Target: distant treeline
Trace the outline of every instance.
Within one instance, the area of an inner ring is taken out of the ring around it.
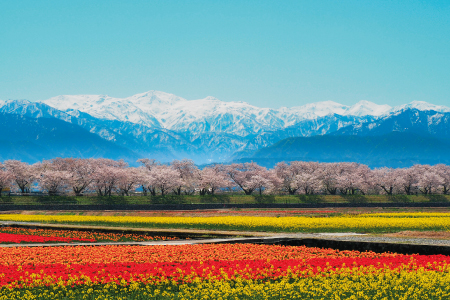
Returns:
[[[99,196],[110,196],[114,194],[126,196],[131,192],[138,190],[145,195],[213,195],[219,193],[242,192],[248,195],[257,194],[261,195],[266,194],[293,195],[297,194],[312,195],[322,194],[341,195],[355,195],[382,194],[391,195],[404,194],[408,195],[417,194],[449,194],[450,182],[450,166],[442,164],[432,166],[428,165],[415,165],[409,168],[381,168],[372,170],[366,165],[354,163],[324,163],[295,161],[288,163],[278,163],[274,168],[269,170],[255,163],[218,164],[200,169],[190,160],[175,160],[168,164],[163,164],[151,159],[139,159],[140,167],[130,167],[123,160],[99,159],[56,158],[31,165],[17,160],[7,160],[0,164],[0,191],[15,191],[21,193],[30,193],[33,189],[52,195],[66,193],[78,196],[84,193],[95,193]]]

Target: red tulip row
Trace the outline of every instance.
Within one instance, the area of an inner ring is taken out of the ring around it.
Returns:
[[[88,239],[69,237],[56,237],[29,235],[20,234],[0,233],[0,243],[18,243],[27,242],[34,243],[57,242],[71,242],[75,241],[92,242],[97,241],[93,239]]]
[[[42,229],[20,228],[8,227],[2,227],[0,230],[0,243],[10,243],[33,242],[70,242],[74,241],[91,242],[126,242],[131,241],[138,242],[145,241],[168,240],[175,240],[175,237],[159,236],[151,236],[139,234],[115,233],[90,232],[86,231],[66,230]]]
[[[172,262],[144,263],[118,263],[70,264],[40,264],[20,266],[16,265],[3,266],[1,270],[0,286],[20,287],[42,285],[52,285],[56,284],[71,285],[83,284],[87,282],[100,283],[112,283],[122,284],[131,282],[156,283],[163,282],[167,280],[177,284],[194,282],[196,280],[226,280],[247,279],[267,281],[288,277],[307,277],[319,274],[326,274],[335,273],[344,270],[351,273],[373,273],[381,269],[385,270],[412,271],[420,269],[439,271],[449,271],[450,267],[446,262],[450,257],[440,255],[434,256],[408,255],[380,258],[368,258],[364,257],[358,258],[343,257],[337,258],[315,258],[307,260],[274,260],[270,261],[258,260],[206,261]]]

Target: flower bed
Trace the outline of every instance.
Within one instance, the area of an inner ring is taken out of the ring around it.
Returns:
[[[62,237],[56,237],[39,236],[19,234],[13,234],[0,232],[0,243],[20,243],[25,242],[30,243],[34,243],[57,242],[71,242],[76,241],[81,242],[79,241],[86,242],[94,242],[97,240],[91,239],[76,238]]]
[[[49,215],[0,215],[0,220],[25,221],[55,223],[82,224],[109,226],[147,227],[156,228],[191,228],[211,230],[232,230],[255,231],[290,232],[361,232],[365,233],[372,232],[377,233],[402,231],[407,230],[430,231],[437,230],[450,231],[450,213],[415,213],[397,214],[391,213],[389,214],[371,214],[319,217],[292,216],[286,217],[227,216],[205,217],[147,217],[125,216],[71,216]]]
[[[43,229],[16,228],[14,227],[2,227],[0,230],[0,243],[35,243],[58,242],[127,242],[132,241],[137,242],[146,241],[169,240],[175,240],[175,237],[157,236],[151,236],[135,234],[115,233],[90,232],[86,231],[63,230]]]
[[[35,248],[0,248],[0,299],[116,299],[120,297],[124,299],[290,299],[381,299],[448,299],[450,295],[450,257],[444,256],[401,255],[392,253],[377,253],[301,247],[240,244],[212,245],[148,246],[122,246]]]

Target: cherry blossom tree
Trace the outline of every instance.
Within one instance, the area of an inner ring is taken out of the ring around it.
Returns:
[[[150,173],[152,169],[156,166],[162,165],[154,159],[150,159],[147,158],[143,159],[136,160],[142,165],[141,168],[141,176],[142,174],[141,181],[141,187],[145,196],[147,196],[148,191],[153,196],[157,195],[156,194],[156,190],[154,186],[150,185]]]
[[[441,186],[442,184],[442,193],[444,194],[448,194],[450,190],[450,166],[442,164],[438,164],[433,167],[433,172],[434,172],[439,175],[442,179]]]
[[[181,179],[179,171],[174,169],[170,166],[164,165],[160,165],[152,168],[149,175],[147,179],[148,181],[148,185],[151,186],[160,191],[162,196],[165,196],[168,192],[177,188],[178,187],[183,185],[183,181]]]
[[[289,195],[294,195],[296,192],[298,188],[294,182],[297,175],[299,175],[299,174],[301,170],[297,167],[297,163],[296,165],[294,161],[292,165],[291,165],[284,162],[280,162],[274,168],[276,172],[278,177],[282,180],[282,184],[281,186],[282,190],[286,191]]]
[[[374,181],[377,186],[381,187],[384,192],[388,195],[392,195],[400,190],[403,186],[402,184],[403,180],[401,175],[402,171],[390,168],[384,167],[385,168],[380,168],[373,171],[374,177]]]
[[[1,162],[0,165],[0,198],[1,196],[2,190],[5,188],[10,188],[13,183],[13,180],[14,178],[12,173],[6,169],[6,168]]]
[[[266,172],[266,168],[260,166],[253,162],[250,163],[232,164],[226,167],[226,172],[229,178],[239,187],[243,190],[246,195],[251,195],[256,188],[255,181],[252,181],[252,178],[256,176]]]
[[[407,195],[412,195],[417,188],[418,181],[419,175],[418,177],[420,170],[418,165],[415,165],[415,166],[408,168],[397,169],[397,174],[399,183],[402,187],[404,191]]]
[[[367,165],[359,164],[355,172],[355,177],[356,175],[359,179],[357,186],[357,188],[361,194],[365,195],[377,189],[374,178],[374,173]]]
[[[140,164],[150,171],[155,166],[160,165],[160,163],[154,159],[150,159],[146,158],[144,159],[140,159],[136,161],[140,163]]]
[[[252,189],[258,191],[259,195],[262,195],[263,192],[267,194],[274,192],[282,185],[282,181],[277,175],[276,171],[270,170],[261,170],[260,172],[250,178],[250,180],[246,183],[247,189]]]
[[[223,169],[220,165],[217,165],[213,167],[206,167],[199,172],[199,179],[198,183],[200,196],[201,195],[209,194],[214,195],[216,191],[221,188],[225,188],[230,186],[230,182],[226,174]]]
[[[66,171],[62,171],[47,169],[40,172],[39,181],[39,186],[42,191],[46,191],[50,195],[55,195],[59,193],[67,191],[70,187],[72,177],[70,173]]]
[[[174,193],[179,196],[184,191],[185,194],[193,194],[197,188],[199,176],[200,171],[199,170],[193,161],[188,159],[181,160],[183,161],[176,160],[172,161],[171,165],[173,169],[177,170],[179,172],[181,181],[183,184],[175,188]]]
[[[91,159],[67,158],[57,158],[51,160],[51,167],[53,170],[64,171],[69,172],[71,176],[71,187],[76,196],[80,196],[85,190],[87,190],[92,182],[92,175],[97,160]]]
[[[323,169],[318,162],[312,162],[294,161],[290,163],[291,175],[296,174],[295,175],[291,184],[291,192],[295,190],[301,190],[300,193],[311,193],[320,189],[322,184],[320,176]]]
[[[416,168],[419,172],[418,184],[418,188],[420,192],[426,195],[431,194],[435,191],[443,184],[444,184],[444,179],[438,174],[435,171],[431,166],[427,165],[423,165],[419,166],[415,166]]]
[[[269,170],[254,163],[246,163],[226,165],[219,164],[199,170],[192,160],[175,160],[168,166],[151,159],[140,159],[141,168],[130,167],[122,160],[98,159],[56,158],[32,165],[16,160],[9,160],[0,165],[0,192],[5,187],[14,186],[23,193],[29,192],[36,182],[41,190],[53,194],[66,191],[70,189],[78,196],[86,190],[95,190],[99,196],[111,195],[113,191],[126,196],[140,185],[145,196],[148,192],[153,196],[160,192],[163,196],[171,192],[178,195],[194,193],[199,190],[200,195],[213,194],[220,189],[238,187],[248,196],[257,191],[260,195],[267,193],[283,192],[292,195],[296,193],[309,194],[324,192],[331,194],[382,193],[389,195],[404,193],[410,195],[419,191],[424,194],[441,193],[450,194],[450,166],[442,164],[434,165],[416,165],[404,169],[381,168],[372,170],[366,165],[354,163],[325,163],[294,161],[289,163],[278,163],[273,170]]]
[[[321,188],[321,181],[319,177],[316,174],[312,173],[301,173],[295,177],[295,179],[294,183],[297,188],[301,194],[313,194],[318,190]]]
[[[117,189],[117,185],[121,177],[124,176],[124,170],[128,165],[122,160],[117,161],[109,159],[100,158],[98,159],[92,160],[93,170],[90,176],[92,182],[92,186],[96,191],[99,196],[111,196],[113,191]]]
[[[352,194],[352,195],[356,193],[356,191],[361,190],[366,183],[361,175],[365,170],[360,169],[361,165],[354,163],[338,163],[337,170],[337,176],[338,188],[341,194],[345,195],[348,194]]]
[[[32,185],[36,181],[35,167],[39,164],[32,165],[16,160],[8,160],[4,162],[4,165],[8,171],[12,174],[14,182],[17,186],[20,189],[21,193],[29,193]]]
[[[97,192],[98,196],[111,196],[113,191],[116,187],[117,182],[122,174],[122,170],[118,168],[111,166],[96,166],[95,171],[91,174],[92,184],[92,188]]]
[[[338,182],[339,172],[340,168],[338,163],[321,163],[320,166],[321,171],[320,172],[320,179],[323,187],[326,191],[327,192],[332,195],[336,195],[338,191]]]
[[[119,169],[120,171],[118,174],[117,183],[117,187],[119,194],[129,196],[129,192],[136,189],[140,184],[143,180],[143,176],[145,176],[142,172],[142,168],[129,168],[125,169]]]

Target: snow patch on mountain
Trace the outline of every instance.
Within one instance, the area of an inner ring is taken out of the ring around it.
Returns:
[[[350,107],[345,111],[344,115],[361,116],[365,116],[369,115],[374,116],[380,116],[389,113],[392,109],[392,107],[388,105],[379,105],[369,101],[363,100],[362,100]]]
[[[443,106],[439,105],[435,105],[424,101],[412,101],[411,103],[398,106],[394,107],[391,112],[395,112],[402,111],[408,109],[416,109],[422,111],[429,111],[446,112],[450,112],[450,107]]]

